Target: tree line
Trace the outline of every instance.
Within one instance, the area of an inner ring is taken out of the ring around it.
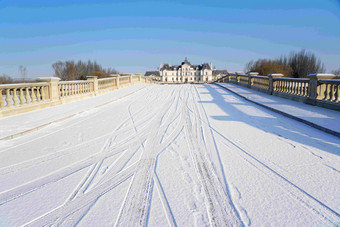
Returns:
[[[325,73],[325,67],[321,60],[315,56],[315,54],[311,52],[307,52],[307,51],[303,49],[298,52],[292,52],[287,56],[282,56],[277,59],[259,59],[255,61],[253,60],[247,63],[245,67],[245,72],[249,73],[250,72],[257,72],[261,75],[266,75],[276,73],[281,73],[288,77],[301,78],[306,77],[310,74],[319,73]],[[331,72],[340,77],[340,69]]]
[[[109,68],[105,69],[99,64],[95,61],[91,62],[93,61],[88,60],[87,62],[78,60],[80,61],[77,62],[73,61],[58,61],[52,64],[52,68],[53,68],[55,72],[55,76],[60,78],[62,80],[85,80],[87,76],[98,76],[98,78],[102,78],[107,77],[111,74],[115,74],[119,72],[113,68]]]
[[[76,62],[72,60],[70,61],[58,61],[52,64],[52,68],[54,69],[54,76],[58,77],[62,80],[86,80],[86,76],[98,76],[98,78],[103,78],[107,77],[111,74],[116,74],[119,72],[112,67],[106,68],[103,67],[95,61],[87,60],[89,61],[80,61]],[[0,75],[0,84],[21,83],[30,82],[34,82],[36,81],[27,80],[26,76],[27,74],[27,68],[21,65],[20,65],[18,69],[21,76],[21,80],[15,80],[10,76],[6,74]]]

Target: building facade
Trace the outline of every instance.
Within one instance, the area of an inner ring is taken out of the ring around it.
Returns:
[[[175,65],[171,66],[170,64],[166,64],[162,65],[162,62],[158,71],[147,71],[144,75],[154,78],[158,78],[159,81],[167,83],[198,83],[211,82],[219,77],[223,76],[223,74],[227,75],[227,70],[217,70],[213,69],[212,64],[204,63],[200,65],[192,65],[186,58],[180,65]]]

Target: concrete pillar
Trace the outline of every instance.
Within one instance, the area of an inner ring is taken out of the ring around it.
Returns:
[[[275,87],[274,80],[272,79],[283,77],[285,76],[282,74],[269,74],[267,75],[269,79],[269,85],[268,94],[272,95],[274,90],[274,85]]]
[[[48,91],[50,101],[59,100],[59,89],[58,84],[60,80],[60,78],[56,77],[44,77],[40,78],[36,78],[36,81],[39,82],[47,82],[48,84]]]
[[[98,92],[98,77],[96,76],[87,76],[87,80],[91,81],[92,83],[93,81],[92,85],[93,83],[92,92],[94,92],[96,95]]]
[[[307,104],[316,105],[316,103],[318,95],[317,91],[318,85],[318,80],[327,79],[333,79],[337,77],[333,74],[327,74],[319,73],[317,74],[311,74],[307,76],[309,78],[308,93],[308,97],[306,101]],[[323,92],[322,90],[321,93]]]
[[[249,72],[248,75],[248,86],[246,87],[251,88],[252,82],[252,76],[256,76],[260,74],[257,72]]]
[[[121,88],[120,87],[120,75],[117,75],[116,78],[117,89]]]

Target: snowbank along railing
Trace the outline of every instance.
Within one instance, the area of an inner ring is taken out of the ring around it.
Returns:
[[[74,101],[102,94],[121,88],[141,83],[155,83],[155,82],[138,74],[136,75],[130,74],[126,74],[123,76],[117,75],[112,77],[99,79],[95,76],[89,76],[87,80],[65,81],[60,81],[60,79],[56,77],[37,78],[35,83],[5,84],[0,85],[0,117],[4,117],[42,108],[57,105]]]
[[[311,74],[306,78],[287,78],[282,75],[284,74],[270,74],[266,76],[260,76],[254,72],[246,74],[235,72],[236,73],[231,73],[217,80],[216,82],[227,82],[236,84],[274,95],[306,103],[340,111],[340,78],[339,78],[332,74]]]

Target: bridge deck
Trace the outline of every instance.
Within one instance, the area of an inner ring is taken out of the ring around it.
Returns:
[[[116,91],[108,95],[11,117],[0,119],[1,133],[6,136],[43,125],[47,126],[12,139],[0,141],[0,223],[4,225],[29,225],[40,226],[44,224],[94,226],[106,226],[110,225],[131,226],[141,225],[164,226],[213,225],[217,226],[236,225],[338,225],[340,221],[340,139],[336,137],[256,105],[216,85],[168,85],[135,86]],[[329,115],[314,112],[311,116],[318,122],[332,118],[337,123],[340,118],[336,111]],[[65,120],[48,125],[46,124],[61,118]]]

